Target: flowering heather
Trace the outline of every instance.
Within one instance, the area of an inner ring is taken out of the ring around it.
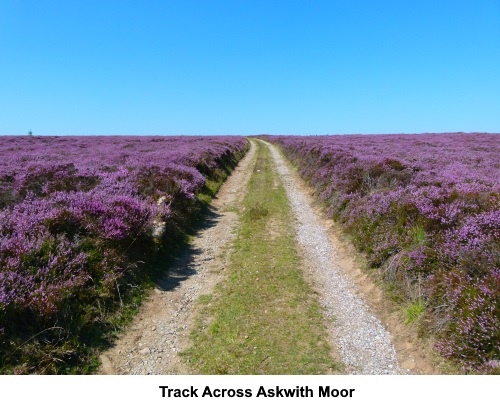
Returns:
[[[195,195],[207,189],[207,180],[218,182],[223,180],[245,152],[248,143],[243,137],[0,137],[0,369],[10,370],[8,364],[26,364],[19,372],[41,371],[32,367],[43,360],[30,358],[23,348],[11,351],[21,341],[37,336],[39,346],[43,341],[65,346],[69,339],[77,339],[93,324],[105,322],[106,314],[122,297],[144,266],[137,266],[138,261],[149,261],[153,254],[173,241],[194,214],[199,203]],[[61,356],[68,358],[75,350],[66,348]],[[46,372],[55,372],[48,363]]]
[[[500,362],[500,134],[460,134],[451,134],[293,137],[266,137],[270,141],[277,143],[290,160],[300,168],[300,173],[315,189],[320,199],[326,204],[329,214],[343,224],[352,235],[357,247],[366,253],[372,266],[379,268],[382,277],[398,286],[401,295],[411,300],[418,289],[426,300],[428,325],[440,338],[437,347],[442,354],[457,361],[466,371],[490,373],[498,373]]]

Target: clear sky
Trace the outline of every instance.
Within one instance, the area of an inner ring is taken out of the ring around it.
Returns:
[[[217,0],[137,1],[115,0],[0,0],[0,134],[83,134],[298,134],[454,132],[500,132],[500,0],[417,0],[371,1]]]

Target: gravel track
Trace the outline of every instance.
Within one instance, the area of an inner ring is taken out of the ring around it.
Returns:
[[[289,167],[276,147],[264,141],[270,150],[290,202],[296,221],[297,240],[301,248],[304,262],[311,275],[313,285],[320,295],[320,303],[324,307],[329,321],[327,327],[333,340],[332,345],[337,348],[346,367],[346,372],[350,374],[404,374],[408,372],[399,366],[396,353],[389,333],[363,300],[354,285],[346,275],[337,257],[337,253],[321,220],[312,208],[311,198],[304,193],[299,186],[297,177]]]
[[[169,271],[168,276],[161,280],[142,306],[137,316],[111,349],[102,354],[99,374],[189,374],[193,372],[188,365],[181,361],[179,353],[189,346],[189,332],[196,316],[195,305],[200,295],[212,292],[216,284],[223,281],[225,268],[237,230],[238,216],[232,208],[241,206],[256,159],[254,140],[251,149],[222,187],[212,205],[212,215],[206,227],[194,238],[188,250]],[[323,222],[312,208],[312,199],[302,191],[303,184],[274,145],[264,142],[270,150],[290,202],[294,216],[298,242],[303,259],[305,275],[309,274],[312,283],[325,310],[331,345],[339,352],[348,374],[407,374],[406,370],[399,366],[390,335],[368,306],[364,302],[359,292],[344,271]]]

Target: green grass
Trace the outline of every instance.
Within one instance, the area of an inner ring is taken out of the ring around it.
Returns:
[[[330,355],[331,350],[325,339],[326,333],[320,308],[311,289],[303,279],[292,226],[290,220],[292,216],[283,186],[274,187],[274,176],[271,159],[267,147],[257,142],[257,161],[244,202],[238,235],[229,267],[228,279],[219,285],[211,299],[203,297],[199,300],[201,311],[192,334],[192,347],[183,354],[199,372],[209,374],[327,374],[339,368]]]
[[[425,311],[425,302],[421,297],[414,302],[410,304],[405,308],[404,313],[405,317],[404,318],[405,324],[412,324],[416,322],[424,315]]]
[[[199,296],[198,301],[201,304],[205,305],[211,302],[213,297],[212,298],[212,294],[205,294],[207,295],[203,295]]]
[[[427,242],[427,235],[423,227],[418,225],[416,225],[411,228],[411,234],[413,242],[416,246],[424,246]]]

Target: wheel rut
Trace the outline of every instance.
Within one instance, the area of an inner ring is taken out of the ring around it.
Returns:
[[[193,372],[187,363],[182,362],[179,353],[187,348],[189,341],[189,334],[195,314],[195,305],[200,296],[211,292],[216,284],[221,281],[222,273],[228,259],[238,220],[238,216],[232,207],[240,205],[255,164],[255,147],[252,143],[249,151],[223,185],[211,205],[211,214],[204,228],[194,237],[187,250],[173,265],[164,278],[160,280],[141,307],[137,315],[112,348],[102,353],[99,374],[128,374],[132,375],[147,374],[189,374]]]
[[[304,269],[308,274],[308,278],[319,295],[320,302],[325,311],[327,327],[330,334],[330,344],[337,348],[349,374],[406,374],[407,370],[400,367],[395,349],[392,343],[390,334],[364,300],[356,287],[346,274],[335,248],[322,221],[313,209],[310,197],[303,192],[286,161],[274,145],[265,142],[271,153],[284,186],[295,217],[295,229],[304,264]]]

